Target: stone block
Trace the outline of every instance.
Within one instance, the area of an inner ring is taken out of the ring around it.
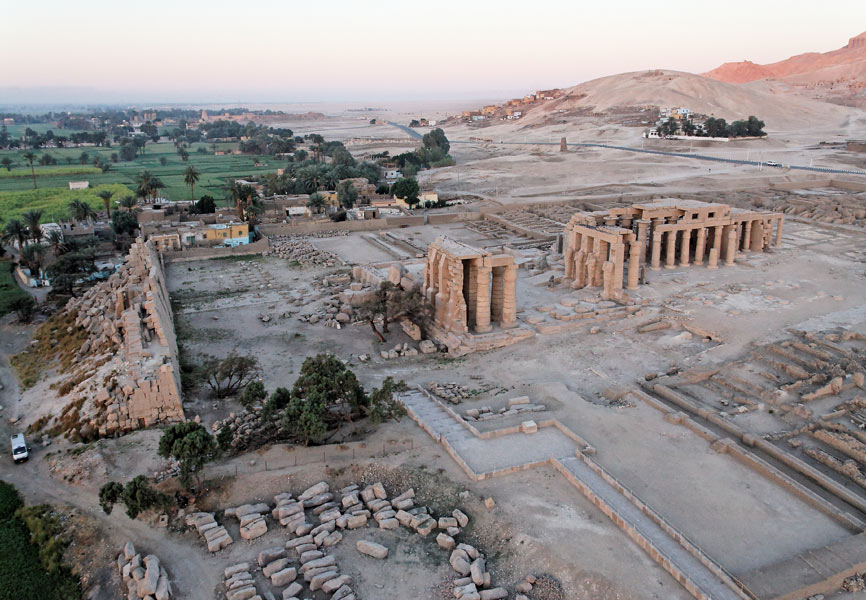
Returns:
[[[365,540],[358,540],[356,543],[356,548],[360,553],[379,559],[383,559],[387,557],[389,552],[387,547],[371,541]]]

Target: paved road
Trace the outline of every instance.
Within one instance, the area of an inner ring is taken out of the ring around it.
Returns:
[[[410,137],[414,139],[422,139],[423,135],[413,129],[403,125],[390,121],[385,121],[390,125],[399,129],[405,132]]]
[[[724,581],[654,520],[637,504],[606,480],[589,465],[591,459],[575,456],[575,442],[553,427],[542,428],[532,435],[514,434],[487,439],[476,438],[467,428],[444,409],[442,405],[420,390],[411,390],[401,396],[401,400],[414,420],[436,441],[447,440],[461,458],[476,473],[553,459],[576,478],[583,487],[578,489],[592,500],[593,495],[615,515],[611,517],[622,528],[624,524],[633,529],[665,559],[664,569],[682,574],[703,595],[693,594],[700,598],[719,600],[741,600],[747,596]]]
[[[567,143],[568,147],[593,147],[648,154],[660,155],[734,164],[756,166],[767,165],[759,161],[722,158],[708,155],[680,152],[671,152],[641,148],[606,144],[596,143]],[[835,174],[845,174],[866,176],[866,171],[838,169],[811,166],[791,165],[786,165],[785,169]],[[559,146],[560,142],[529,141],[523,142],[481,142],[466,140],[448,140],[453,144],[470,144],[491,143],[505,145],[548,145]],[[775,167],[766,167],[770,170]]]

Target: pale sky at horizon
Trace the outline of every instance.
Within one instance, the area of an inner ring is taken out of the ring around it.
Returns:
[[[593,78],[629,71],[662,68],[700,73],[728,61],[774,62],[807,51],[826,52],[843,46],[849,38],[866,30],[866,1],[838,0],[823,3],[775,0],[675,3],[616,0],[592,3],[540,1],[536,2],[445,0],[430,5],[394,0],[366,3],[343,0],[291,1],[152,0],[144,4],[102,0],[44,1],[37,3],[15,2],[3,8],[5,26],[0,41],[0,104],[29,92],[9,88],[77,88],[64,91],[29,91],[59,101],[136,100],[175,102],[238,101],[263,102],[442,99],[491,96],[551,87],[567,87]]]

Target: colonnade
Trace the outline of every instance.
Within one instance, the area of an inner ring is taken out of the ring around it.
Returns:
[[[427,299],[435,308],[435,324],[444,330],[456,333],[485,333],[491,331],[494,322],[503,328],[511,328],[517,325],[516,290],[517,268],[511,255],[494,255],[447,238],[441,238],[429,246],[425,268],[424,291]]]

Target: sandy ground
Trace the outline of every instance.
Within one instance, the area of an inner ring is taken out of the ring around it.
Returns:
[[[278,258],[172,264],[167,271],[179,338],[190,355],[224,356],[233,349],[259,357],[267,389],[291,385],[306,355],[331,351],[350,363],[368,389],[390,375],[414,384],[455,382],[486,390],[458,407],[501,406],[508,397],[524,394],[547,405],[546,416],[558,418],[598,449],[595,459],[735,575],[846,537],[848,533],[820,513],[725,456],[714,453],[703,440],[637,401],[611,405],[603,396],[605,390],[627,388],[646,373],[663,372],[673,366],[718,366],[782,335],[791,327],[825,328],[842,324],[866,332],[863,234],[787,222],[783,246],[768,253],[746,255],[736,266],[710,271],[702,267],[651,272],[639,295],[651,301],[643,316],[606,323],[592,336],[585,330],[537,336],[507,349],[450,360],[437,355],[384,361],[377,352],[382,348],[365,324],[336,329],[303,323],[296,318],[321,306],[328,295],[317,286],[328,270],[297,268]],[[682,599],[690,596],[614,525],[552,470],[540,469],[473,484],[418,427],[406,420],[346,436],[369,435],[369,446],[413,448],[376,461],[373,470],[404,466],[432,502],[464,507],[479,527],[471,533],[493,558],[495,580],[511,585],[528,573],[552,573],[573,600]],[[766,186],[770,182],[813,177],[788,172],[597,149],[580,149],[561,154],[556,146],[455,143],[475,136],[497,141],[596,141],[639,146],[641,128],[623,126],[605,118],[589,116],[533,127],[514,121],[485,127],[445,125],[457,166],[420,173],[423,187],[473,197],[469,211],[485,205],[582,198],[587,202],[609,203],[628,193],[673,195]],[[95,498],[104,479],[151,475],[164,465],[155,456],[157,430],[96,443],[73,457],[62,440],[46,448],[34,443],[34,459],[22,466],[2,463],[2,477],[15,483],[31,501],[65,503],[82,512],[101,543],[94,555],[106,562],[127,537],[165,561],[182,598],[213,598],[223,566],[249,558],[284,535],[276,530],[254,544],[237,543],[227,552],[211,558],[195,535],[161,530],[121,514],[101,515]],[[353,466],[323,451],[323,459],[277,446],[214,465],[214,474],[237,473],[237,478],[214,477],[200,503],[208,509],[221,509],[329,478],[344,482],[364,475],[366,457]],[[768,139],[711,146],[654,140],[654,147],[722,156],[830,166],[861,165],[861,156],[841,150],[837,144],[858,131],[858,118],[846,123],[816,123],[795,131],[772,130]],[[367,598],[433,597],[432,589],[450,572],[430,543],[412,544],[396,535],[382,539],[393,545],[401,576],[381,588],[387,567],[354,557],[346,541],[338,550]],[[378,138],[390,141],[352,144],[353,153],[407,149],[416,145],[399,128],[368,124],[377,115],[403,123],[416,116],[443,116],[469,106],[459,103],[422,112],[423,107],[385,107],[382,111],[347,112],[345,107],[329,107],[327,120],[286,123],[299,133],[320,132],[328,139]],[[32,328],[11,324],[8,318],[0,324],[1,433],[11,434],[10,415],[27,417],[42,398],[31,392],[23,403],[6,360],[28,343]],[[518,283],[519,317],[523,320],[566,295],[592,302],[597,293],[533,285],[523,268]],[[389,261],[389,254],[358,232],[348,236],[311,240],[316,246],[359,264]],[[721,344],[679,339],[675,332],[637,334],[637,325],[662,315],[680,317],[719,335]],[[458,225],[398,229],[392,234],[424,246],[441,234],[484,247],[503,242]],[[185,412],[209,425],[239,408],[233,399],[215,404],[204,389],[186,392]],[[93,597],[115,598],[110,565],[93,577],[102,590]],[[768,417],[752,414],[741,421],[762,434],[779,425]],[[401,332],[391,331],[386,347],[409,340]],[[488,512],[479,502],[486,495],[495,497],[498,508]],[[481,428],[515,425],[517,421],[501,418]],[[508,447],[486,461],[511,460]],[[307,466],[290,466],[301,454],[309,459]],[[363,353],[374,358],[364,365],[356,358]],[[233,536],[238,524],[227,521]]]

